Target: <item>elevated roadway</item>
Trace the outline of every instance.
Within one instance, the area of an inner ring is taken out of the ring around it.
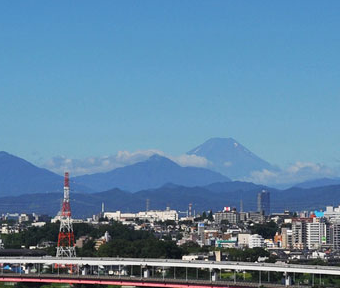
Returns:
[[[214,270],[225,270],[248,271],[257,271],[291,273],[305,273],[310,274],[333,275],[340,276],[340,267],[330,266],[305,265],[287,264],[258,263],[242,262],[220,261],[221,262],[211,261],[193,261],[169,259],[152,259],[130,258],[67,258],[45,257],[0,257],[0,264],[14,264],[21,265],[32,264],[55,265],[68,265],[83,266],[87,265],[92,266],[130,266],[153,267],[171,267],[194,268]]]
[[[314,286],[314,276],[317,275],[321,285],[322,275],[340,276],[340,267],[328,266],[286,264],[258,263],[222,261],[193,261],[169,259],[114,258],[59,258],[47,256],[43,257],[0,257],[0,282],[30,282],[96,284],[134,286],[186,288],[245,287],[278,287],[291,286],[293,277],[297,274],[312,274],[310,285]],[[251,283],[242,281],[236,276],[247,272],[258,272],[257,283]],[[270,272],[280,272],[285,285],[280,285],[270,282]],[[233,277],[232,281],[225,281],[222,276],[224,272]],[[266,280],[262,279],[266,275]],[[197,276],[200,272],[201,277]]]

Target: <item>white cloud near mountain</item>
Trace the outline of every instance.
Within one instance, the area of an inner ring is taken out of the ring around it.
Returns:
[[[337,176],[339,171],[335,168],[331,168],[323,164],[316,163],[310,162],[301,162],[299,161],[295,163],[282,170],[276,171],[270,171],[265,169],[261,171],[253,171],[250,177],[243,180],[266,185],[273,186],[291,185],[314,179],[326,177],[332,178]]]
[[[192,155],[185,155],[175,156],[167,155],[162,151],[154,149],[150,149],[148,150],[139,150],[134,152],[124,151],[119,151],[116,155],[97,157],[90,157],[82,159],[73,159],[63,156],[56,156],[42,164],[43,167],[61,175],[66,171],[70,172],[72,176],[105,172],[121,167],[134,164],[138,162],[143,161],[155,154],[157,154],[168,158],[175,162],[181,166],[208,167],[209,161],[203,157]]]
[[[209,164],[210,163],[206,158],[192,154],[193,155],[182,154],[184,155],[176,156],[165,156],[167,157],[181,166],[186,167],[191,166],[195,167],[199,167],[206,168]]]
[[[189,155],[185,154],[177,156],[168,155],[162,151],[153,149],[147,150],[138,150],[133,152],[125,151],[119,151],[116,155],[97,157],[90,157],[82,159],[73,159],[62,156],[55,157],[49,160],[42,165],[43,167],[61,175],[66,171],[70,172],[72,176],[105,172],[121,167],[134,164],[138,162],[143,161],[156,154],[166,157],[184,167],[190,166],[195,167],[212,168],[213,164],[204,157],[193,154]],[[258,171],[253,171],[250,176],[238,180],[253,182],[258,184],[262,184],[275,187],[288,187],[295,184],[310,180],[326,177],[333,178],[339,176],[339,169],[331,168],[323,164],[308,162],[303,162],[299,161],[283,169],[274,171],[265,169]],[[225,165],[229,167],[233,167],[231,162],[226,162]]]

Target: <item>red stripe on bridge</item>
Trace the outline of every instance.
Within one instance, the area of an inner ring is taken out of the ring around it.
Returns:
[[[52,278],[27,278],[5,277],[0,277],[0,282],[24,282],[47,283],[56,283],[79,284],[93,284],[110,285],[133,286],[153,287],[176,288],[222,288],[226,287],[233,288],[237,288],[237,286],[232,287],[230,286],[220,286],[208,285],[186,284],[171,283],[159,282],[131,281],[109,280],[100,280],[72,279],[64,279],[60,278],[56,279]]]

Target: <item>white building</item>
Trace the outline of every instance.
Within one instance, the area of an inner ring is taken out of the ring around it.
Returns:
[[[46,222],[35,222],[31,224],[31,226],[36,227],[42,227],[46,225]]]
[[[104,214],[104,218],[108,218],[110,220],[120,221],[121,222],[129,220],[133,220],[137,218],[142,220],[146,220],[150,222],[159,221],[173,220],[176,221],[178,220],[178,214],[176,210],[165,209],[164,211],[158,210],[143,211],[136,213],[122,213],[121,211],[111,212],[105,212]]]
[[[336,207],[331,206],[327,206],[326,209],[326,211],[324,213],[324,217],[329,218],[327,219],[337,218],[335,219],[340,219],[340,206]]]
[[[61,221],[61,216],[60,211],[55,217],[51,219],[51,223],[55,223],[59,221]],[[76,219],[72,218],[72,223],[86,223],[86,220],[80,219]]]
[[[11,226],[10,226],[7,224],[2,224],[1,229],[1,234],[8,234],[19,233],[20,231],[18,226],[17,225]]]
[[[306,245],[308,249],[316,249],[320,248],[322,244],[326,244],[326,225],[324,222],[320,221],[320,218],[313,218],[313,222],[309,223],[306,223]]]
[[[263,249],[264,245],[264,239],[261,235],[255,234],[251,235],[250,234],[249,241],[249,248],[262,247]]]
[[[244,248],[242,247],[247,247],[249,246],[249,242],[251,234],[247,233],[239,233],[238,236],[238,246]]]
[[[151,222],[157,221],[161,221],[172,220],[177,221],[178,219],[178,214],[176,210],[173,210],[167,209],[163,211],[157,210],[153,210],[140,212],[137,214],[137,218],[147,220]]]
[[[133,220],[137,217],[136,215],[138,214],[134,213],[123,213],[120,211],[116,211],[114,212],[105,212],[103,216],[108,219],[111,220],[118,221],[122,222],[128,220]]]

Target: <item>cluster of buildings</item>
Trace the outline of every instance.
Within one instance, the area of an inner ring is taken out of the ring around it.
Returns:
[[[31,226],[42,226],[46,224],[46,222],[49,222],[51,218],[47,215],[39,215],[34,213],[30,214],[24,213],[6,213],[1,216],[0,221],[1,221],[0,228],[0,234],[9,234],[18,233],[27,227],[27,222]]]
[[[201,246],[211,246],[229,248],[243,248],[247,247],[251,248],[272,246],[273,240],[271,239],[265,239],[260,235],[255,233],[251,234],[251,226],[255,223],[262,224],[270,220],[270,192],[262,189],[257,196],[257,211],[249,212],[243,212],[242,201],[239,213],[236,208],[226,207],[221,211],[214,213],[212,222],[205,219],[204,222],[197,223],[197,230],[196,226],[183,228],[184,231],[182,239],[178,241],[178,245],[182,245],[187,242],[191,241],[195,242]]]
[[[107,224],[111,221],[117,221],[127,225],[133,226],[135,230],[148,230],[153,232],[157,237],[161,238],[165,236],[169,239],[176,241],[177,245],[183,245],[190,242],[196,243],[200,246],[209,246],[227,248],[252,248],[259,247],[274,251],[275,250],[288,251],[292,255],[298,251],[317,251],[318,255],[328,251],[340,251],[340,207],[327,206],[325,211],[302,212],[298,214],[287,211],[283,213],[270,213],[270,192],[263,190],[257,195],[257,211],[251,212],[244,212],[241,205],[241,212],[231,207],[224,207],[222,211],[218,211],[208,217],[203,217],[199,215],[192,215],[191,210],[193,205],[189,204],[189,208],[184,217],[180,217],[181,212],[168,208],[164,210],[148,210],[135,213],[125,213],[120,211],[104,212],[103,207],[101,213],[87,219],[74,219],[73,223],[87,223],[93,225]],[[59,221],[60,214],[51,220],[47,215],[27,214],[17,214],[2,215],[1,234],[17,233],[30,226],[42,226],[49,221],[54,222]],[[106,233],[100,239],[94,239],[96,249],[111,240],[111,236]],[[269,233],[263,233],[256,228],[265,227],[270,224],[273,230],[270,237],[263,237]],[[83,236],[76,240],[76,246],[80,248],[89,240],[89,236]],[[3,245],[0,237],[0,249]]]
[[[30,222],[34,223],[41,222],[45,222],[50,221],[50,219],[52,218],[47,215],[39,215],[35,213],[30,214],[24,213],[7,213],[2,215],[0,219],[2,221],[14,220],[12,221],[17,222],[20,224],[26,222]]]
[[[291,221],[291,228],[281,228],[281,234],[277,236],[282,248],[295,249],[301,249],[299,250],[307,249],[311,250],[328,249],[340,250],[340,206],[338,207],[327,206],[325,211],[316,211],[309,213],[305,212],[300,214],[299,217],[294,217]]]
[[[190,241],[195,242],[202,246],[210,246],[236,248],[248,248],[260,247],[270,249],[305,250],[316,250],[320,251],[331,250],[340,250],[340,207],[327,206],[325,211],[302,212],[298,214],[287,211],[283,213],[278,213],[266,215],[265,211],[251,212],[239,212],[226,206],[223,211],[214,213],[214,221],[209,221],[199,222],[196,226],[188,227],[184,230],[182,239],[177,243],[180,245]],[[267,239],[260,235],[252,232],[254,226],[259,224],[263,225],[273,221],[276,225],[276,234],[271,238]]]

